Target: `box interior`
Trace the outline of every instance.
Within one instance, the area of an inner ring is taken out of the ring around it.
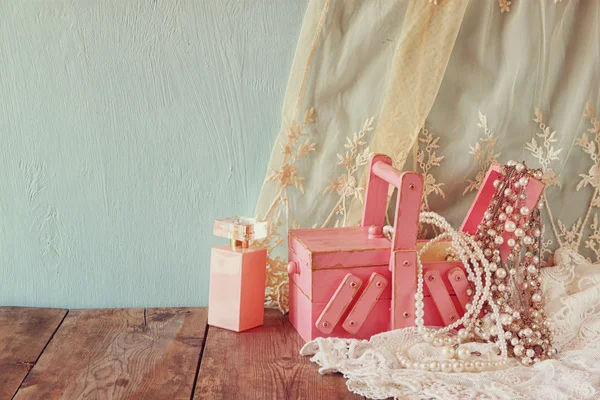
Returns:
[[[441,262],[445,261],[452,262],[457,262],[454,260],[447,260],[448,256],[454,254],[451,241],[439,241],[429,246],[426,251],[422,254],[421,259],[422,263]],[[430,241],[424,239],[417,241],[417,251],[419,251]]]

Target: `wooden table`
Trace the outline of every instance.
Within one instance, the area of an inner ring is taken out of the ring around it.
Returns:
[[[315,364],[298,354],[303,342],[286,319],[277,310],[265,310],[265,325],[241,334],[207,326],[207,308],[110,309],[71,310],[9,307],[0,307],[0,399],[163,399],[361,399],[348,391],[341,375],[319,375]]]

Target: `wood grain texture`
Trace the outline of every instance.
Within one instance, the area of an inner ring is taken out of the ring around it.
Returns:
[[[66,314],[68,310],[54,309],[11,307],[0,307],[0,399],[10,399],[14,395],[22,381],[33,366]]]
[[[194,379],[202,348],[206,329],[207,312],[205,308],[173,308],[165,309],[133,309],[77,310],[71,311],[16,395],[16,399],[129,399],[189,399],[193,389]]]
[[[265,310],[265,324],[261,327],[240,333],[236,333],[216,328],[210,326],[195,392],[195,399],[321,399],[325,400],[342,399],[358,399],[362,398],[349,392],[341,375],[320,375],[315,364],[311,363],[308,358],[299,355],[299,350],[304,343],[288,321],[278,310]]]

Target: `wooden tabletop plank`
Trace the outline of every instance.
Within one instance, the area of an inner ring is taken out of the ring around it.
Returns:
[[[11,399],[16,392],[19,386],[38,358],[65,316],[68,310],[58,309],[11,307],[0,307],[0,399]]]
[[[168,309],[133,309],[77,310],[70,311],[54,338],[29,374],[16,395],[15,399],[128,399],[190,399],[206,330],[207,308],[172,308]]]
[[[343,376],[337,374],[323,376],[318,373],[318,367],[307,358],[299,355],[299,350],[304,343],[286,318],[278,310],[265,310],[265,322],[263,326],[245,332],[237,333],[210,326],[195,391],[195,399],[319,399],[327,400],[340,399],[362,399],[347,390]]]

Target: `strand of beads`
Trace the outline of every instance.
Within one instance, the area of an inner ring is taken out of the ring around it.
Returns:
[[[419,332],[423,334],[424,340],[436,346],[443,346],[442,355],[446,360],[423,363],[414,362],[404,355],[397,356],[405,367],[424,369],[423,370],[448,372],[479,371],[498,368],[506,364],[508,360],[506,345],[501,340],[497,343],[501,353],[501,358],[496,361],[469,360],[471,353],[468,347],[459,345],[472,339],[472,333],[474,317],[479,315],[485,302],[490,300],[490,285],[491,277],[487,261],[481,249],[470,236],[455,231],[445,219],[439,215],[431,212],[425,212],[420,214],[420,221],[437,227],[444,232],[424,245],[417,256],[417,291],[415,295],[415,324]],[[420,255],[436,242],[450,238],[458,256],[462,262],[469,278],[476,285],[473,300],[462,317],[453,323],[436,331],[425,328],[423,318],[424,314],[423,291],[423,267]],[[498,309],[492,311],[498,327],[502,331]],[[457,335],[450,335],[450,331],[458,327],[463,324],[465,328],[460,329]],[[482,276],[480,264],[486,273],[485,280]]]
[[[542,175],[541,171],[528,170],[524,164],[510,161],[494,183],[495,192],[489,207],[474,237],[456,231],[439,215],[429,212],[420,213],[420,221],[438,227],[443,233],[430,241],[419,251],[417,259],[417,291],[415,295],[415,324],[425,341],[442,347],[442,354],[446,360],[425,363],[413,362],[406,356],[399,353],[398,358],[403,365],[424,370],[449,372],[474,371],[497,368],[506,364],[509,356],[517,357],[526,366],[553,356],[557,352],[552,346],[552,337],[543,309],[543,301],[540,289],[541,216],[538,209],[530,210],[526,205],[526,188],[531,178],[540,179]],[[475,292],[462,318],[443,328],[436,330],[425,328],[424,324],[423,267],[420,256],[434,243],[450,239],[457,257],[463,264],[469,280],[474,284]],[[471,361],[469,348],[460,344],[471,341],[494,342],[500,351],[501,359],[494,361]],[[509,250],[509,254],[503,260],[500,249],[504,244],[503,251]],[[460,325],[465,326],[455,335],[449,333]],[[523,258],[520,254],[525,250]]]
[[[494,281],[491,288],[493,300],[488,305],[500,307],[502,312],[502,322],[506,327],[507,331],[504,335],[511,356],[516,356],[525,366],[552,357],[556,351],[551,345],[552,337],[543,310],[539,269],[540,263],[541,217],[538,209],[530,210],[526,205],[526,188],[531,178],[540,179],[542,175],[541,171],[528,170],[524,163],[518,163],[511,161],[504,168],[498,179],[494,181],[495,193],[489,208],[484,215],[484,221],[479,227],[475,237],[494,269]],[[501,337],[497,331],[487,326],[483,317],[482,329],[478,332],[480,336],[485,335]],[[506,239],[503,251],[509,251],[504,265],[499,250]],[[524,249],[524,256],[520,257]]]

